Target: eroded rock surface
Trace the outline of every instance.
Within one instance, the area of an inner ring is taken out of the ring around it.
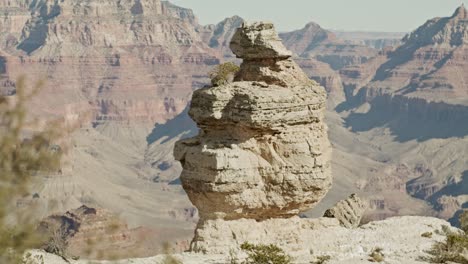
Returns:
[[[356,229],[349,229],[339,226],[323,226],[316,225],[314,229],[300,227],[294,231],[293,227],[298,227],[294,222],[292,226],[286,226],[283,219],[283,225],[278,228],[290,231],[290,243],[278,243],[285,251],[293,257],[293,263],[317,263],[319,256],[330,256],[330,260],[325,263],[338,264],[368,264],[369,254],[377,247],[382,248],[385,256],[385,263],[398,264],[421,264],[421,256],[427,256],[427,252],[435,242],[444,240],[445,236],[441,235],[443,227],[450,224],[440,219],[425,217],[396,217],[390,219],[370,223]],[[282,219],[276,219],[271,222],[258,222],[254,220],[230,221],[245,225],[249,224],[249,230],[235,239],[230,232],[233,227],[226,225],[226,221],[212,221],[219,223],[220,229],[212,229],[212,235],[219,235],[228,241],[235,241],[230,248],[211,246],[206,254],[189,252],[173,256],[185,264],[191,264],[210,263],[214,264],[225,263],[230,263],[229,250],[238,248],[247,238],[250,243],[267,243],[271,240],[264,241],[265,235],[261,233],[275,221],[279,224]],[[156,257],[117,261],[116,263],[157,264],[165,262],[165,255],[154,256]],[[62,264],[66,262],[59,257],[35,251],[32,255],[33,260],[42,256],[46,264]],[[85,264],[87,260],[71,261],[70,263]],[[434,234],[429,238],[420,235],[428,232]],[[314,219],[317,224],[324,219]],[[238,254],[239,260],[242,261],[242,255]],[[292,240],[295,236],[299,240]],[[33,261],[29,263],[42,263]]]
[[[152,256],[158,252],[164,252],[164,245],[160,242],[170,236],[164,231],[145,227],[131,227],[115,213],[99,207],[95,208],[84,205],[76,209],[68,211],[62,214],[56,214],[49,216],[41,221],[38,227],[38,231],[45,236],[49,236],[51,234],[60,235],[67,245],[66,251],[69,256],[79,256],[82,258],[94,258],[105,259],[114,258],[119,259],[123,258],[136,257]],[[177,252],[182,252],[187,250],[189,246],[189,240],[179,239],[171,244],[172,249]],[[43,248],[48,248],[45,244]]]
[[[17,78],[25,73],[31,82],[47,77],[47,84],[30,105],[40,117],[50,118],[52,114],[58,116],[91,116],[91,122],[102,124],[108,121],[123,122],[144,122],[148,124],[163,123],[175,117],[185,108],[193,88],[202,87],[208,81],[204,74],[214,65],[219,63],[214,50],[205,44],[196,30],[199,26],[196,18],[190,10],[173,5],[166,1],[152,0],[135,0],[116,1],[110,0],[88,1],[75,0],[69,1],[33,1],[26,5],[22,1],[0,1],[0,50],[7,54],[0,63],[6,65],[6,69],[0,65],[0,74],[4,76],[0,85],[0,92],[9,94]]]
[[[360,223],[365,211],[367,208],[367,204],[360,198],[356,194],[352,194],[348,199],[340,201],[333,207],[329,209],[324,213],[324,217],[337,219],[341,225],[347,228],[354,228],[358,227]]]
[[[331,185],[330,155],[331,149],[327,136],[327,128],[323,120],[326,98],[325,90],[314,82],[308,79],[306,74],[289,58],[291,54],[282,44],[272,24],[268,23],[245,24],[235,33],[231,46],[235,54],[244,60],[240,70],[233,83],[224,86],[200,89],[194,93],[189,114],[201,130],[198,136],[177,143],[174,152],[175,158],[181,162],[184,168],[181,177],[183,186],[192,202],[199,210],[202,220],[219,218],[229,220],[248,218],[259,220],[294,216],[311,208],[324,197]]]

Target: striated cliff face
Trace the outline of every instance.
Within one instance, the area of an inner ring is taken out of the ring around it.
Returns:
[[[343,81],[339,73],[333,70],[329,65],[325,63],[312,58],[295,58],[295,60],[308,76],[310,79],[314,80],[326,89],[327,93],[327,105],[328,109],[333,109],[339,104],[345,101],[345,96],[343,84]]]
[[[69,1],[45,1],[35,2],[29,8],[31,14],[24,25],[20,30],[10,29],[2,40],[6,52],[14,56],[6,62],[9,66],[9,80],[15,80],[21,73],[26,72],[35,78],[47,76],[48,82],[47,88],[37,100],[51,107],[50,112],[60,115],[72,108],[78,113],[92,112],[96,121],[110,120],[119,121],[137,120],[151,122],[162,122],[184,110],[192,87],[202,86],[207,80],[201,74],[219,61],[214,52],[202,40],[196,31],[197,21],[192,12],[157,0],[133,1],[111,1],[101,0],[97,2]],[[60,96],[52,99],[48,95],[56,89],[61,90]]]
[[[467,105],[468,91],[465,86],[468,81],[465,73],[468,68],[467,59],[468,50],[466,46],[468,33],[466,11],[465,6],[460,6],[451,17],[432,19],[403,39],[403,44],[388,55],[388,60],[379,67],[373,79],[365,88],[385,93],[401,94],[405,96],[422,98],[426,100],[441,100],[448,103]],[[374,94],[379,92],[368,92]]]
[[[30,107],[36,115],[50,117],[65,117],[70,120],[80,120],[82,125],[74,139],[72,174],[45,180],[45,187],[34,187],[40,195],[41,216],[74,208],[84,203],[96,204],[120,212],[133,225],[156,225],[170,231],[166,234],[191,237],[197,217],[196,211],[182,193],[177,178],[182,168],[172,155],[173,144],[181,138],[195,135],[198,131],[184,110],[190,100],[192,91],[207,84],[206,72],[223,59],[237,61],[229,46],[231,38],[243,21],[240,17],[228,18],[216,25],[200,26],[191,10],[178,7],[164,1],[40,1],[0,0],[0,93],[14,95],[16,78],[25,72],[31,80],[48,78],[47,86]],[[281,34],[286,47],[302,57],[292,57],[308,77],[325,87],[328,93],[327,123],[333,147],[333,172],[337,175],[334,186],[325,200],[315,208],[322,210],[356,191],[371,199],[371,218],[380,219],[394,215],[417,214],[435,214],[424,201],[429,201],[441,217],[448,218],[466,205],[467,199],[463,194],[466,168],[466,88],[464,77],[466,58],[466,12],[461,7],[452,17],[434,19],[406,38],[401,48],[376,51],[363,46],[385,45],[387,36],[346,36],[321,29],[317,24],[311,24],[296,32]],[[301,83],[305,78],[290,61],[273,64],[272,60],[246,62],[238,81],[257,81],[255,88],[237,87],[233,91],[253,96],[257,89],[268,89],[263,82],[282,87]],[[235,101],[227,108],[232,111],[245,106],[241,98],[229,99],[232,94],[217,87],[216,99]],[[279,150],[255,150],[261,156],[254,159],[271,161],[277,158],[265,155]],[[276,99],[292,104],[296,99],[290,95]],[[250,101],[265,106],[265,101],[255,98]],[[205,98],[200,104],[215,100]],[[271,173],[264,169],[263,176]],[[284,165],[275,163],[276,169]]]
[[[182,162],[183,170],[181,177],[183,186],[192,202],[199,209],[201,220],[220,218],[230,220],[242,218],[265,219],[273,217],[286,217],[296,215],[313,207],[326,194],[331,184],[330,161],[330,147],[323,118],[326,97],[325,90],[310,80],[290,58],[291,54],[282,44],[272,24],[264,23],[245,24],[237,30],[231,42],[231,49],[243,62],[234,82],[224,86],[200,89],[194,93],[189,114],[202,130],[197,137],[178,142],[174,152],[176,159]]]
[[[378,32],[356,31],[347,32],[341,31],[335,31],[334,34],[339,38],[351,43],[359,44],[371,47],[372,48],[380,50],[390,47],[396,47],[402,44],[402,39],[407,33],[397,32]]]
[[[193,90],[209,83],[206,73],[221,60],[216,51],[208,46],[196,30],[200,27],[192,11],[164,2],[150,0],[132,1],[77,1],[1,1],[0,9],[0,41],[0,93],[14,96],[16,78],[25,73],[29,83],[46,78],[46,85],[28,106],[33,117],[52,119],[61,118],[78,123],[70,140],[70,161],[66,172],[61,175],[39,179],[33,191],[39,194],[40,199],[26,198],[37,204],[36,217],[40,219],[54,213],[61,213],[84,204],[108,209],[113,212],[122,213],[122,218],[132,226],[152,227],[159,232],[155,238],[169,237],[174,241],[182,241],[191,235],[197,218],[196,213],[181,216],[186,211],[195,210],[186,197],[180,194],[182,188],[176,184],[169,184],[178,174],[180,167],[166,168],[165,161],[174,162],[171,152],[173,144],[182,135],[175,135],[173,140],[166,140],[167,134],[159,141],[146,140],[155,123],[162,125],[183,112],[189,101]],[[161,243],[152,241],[159,247]]]
[[[17,45],[19,38],[26,23],[31,17],[28,7],[27,1],[18,1],[2,0],[0,3],[0,49],[8,49],[12,48]]]
[[[229,46],[231,40],[234,34],[239,27],[244,23],[244,19],[238,16],[234,16],[225,19],[219,23],[215,25],[209,25],[199,29],[200,34],[206,43],[212,48],[219,51],[220,55],[227,59],[231,60],[235,59],[235,55],[232,52]]]
[[[329,64],[332,69],[338,70],[350,65],[358,65],[366,62],[377,54],[377,50],[364,45],[351,42],[347,42],[339,38],[333,33],[323,29],[317,24],[313,23],[309,23],[302,29],[296,31],[280,34],[281,37],[286,46],[299,56],[307,58],[313,58],[325,63]]]
[[[405,164],[408,168],[406,176],[395,182],[408,195],[425,201],[440,217],[451,218],[460,210],[465,207],[466,193],[458,191],[463,184],[468,164],[466,157],[468,127],[465,122],[468,118],[468,91],[466,83],[467,59],[466,37],[468,33],[466,12],[465,6],[460,6],[451,17],[431,19],[419,28],[405,37],[401,46],[393,50],[389,49],[382,51],[379,56],[362,65],[346,67],[340,71],[344,84],[346,101],[336,108],[343,118],[347,127],[362,141],[375,143],[374,149],[363,154],[387,167],[391,164]],[[385,207],[390,208],[389,203],[398,201],[397,195],[388,193],[376,198],[376,207]],[[376,189],[377,184],[368,181],[369,190]],[[380,211],[385,214],[386,209]]]

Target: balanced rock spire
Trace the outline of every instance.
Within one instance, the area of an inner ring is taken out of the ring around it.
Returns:
[[[310,82],[308,76],[300,69],[298,65],[291,60],[292,52],[286,49],[282,43],[272,23],[264,22],[251,23],[253,24],[244,23],[243,27],[236,32],[233,37],[230,46],[235,55],[243,60],[239,74],[236,76],[235,81],[256,81],[263,82],[269,85],[276,85],[286,87],[300,86]]]
[[[291,53],[284,47],[271,23],[245,23],[235,34],[231,43],[231,48],[236,55],[244,60],[234,82],[223,86],[200,89],[194,92],[189,113],[200,129],[199,135],[193,138],[180,141],[175,145],[174,156],[183,166],[181,180],[184,188],[193,204],[199,209],[201,222],[212,219],[234,220],[243,218],[260,220],[295,216],[314,207],[324,196],[331,187],[331,149],[324,120],[326,93],[324,89],[307,78],[306,74],[290,59]]]
[[[237,57],[248,61],[251,60],[278,59],[278,60],[291,58],[292,52],[287,50],[282,43],[272,23],[258,22],[253,24],[244,23],[242,30],[236,31],[230,43],[230,48]]]

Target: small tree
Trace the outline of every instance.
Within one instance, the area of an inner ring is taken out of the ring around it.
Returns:
[[[248,258],[242,264],[288,264],[292,263],[291,257],[285,253],[282,249],[274,245],[255,245],[248,243],[244,243],[241,245],[241,249],[247,252]]]
[[[219,65],[215,67],[212,71],[209,72],[209,77],[211,78],[211,82],[213,86],[220,86],[232,82],[236,74],[240,69],[240,67],[235,64],[231,62],[227,62]]]
[[[57,170],[60,165],[60,151],[51,147],[51,140],[60,137],[52,125],[41,132],[35,133],[25,138],[25,128],[29,125],[27,120],[26,107],[28,100],[38,92],[42,85],[40,82],[29,94],[26,90],[24,78],[20,78],[16,84],[16,96],[10,97],[0,96],[0,221],[0,263],[16,263],[20,262],[25,250],[41,246],[41,240],[35,232],[36,228],[28,216],[19,213],[14,201],[28,193],[29,184],[33,176],[40,172],[49,172]],[[14,218],[14,224],[9,223]]]
[[[52,222],[47,226],[47,230],[46,235],[47,233],[48,239],[44,247],[45,251],[60,256],[65,259],[67,258],[67,251],[68,243],[67,238],[68,230],[69,226],[67,224],[63,224],[57,221],[58,222]]]
[[[468,252],[468,233],[462,232],[455,232],[450,230],[447,226],[443,226],[442,232],[446,235],[445,241],[441,242],[436,242],[428,252],[429,257],[422,257],[421,260],[426,261],[430,263],[453,263],[468,264],[468,257],[466,252]]]

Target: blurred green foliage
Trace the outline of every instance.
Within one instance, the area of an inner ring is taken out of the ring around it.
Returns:
[[[246,264],[288,264],[292,263],[291,257],[285,253],[282,249],[275,245],[255,245],[248,243],[243,243],[240,248],[246,252],[248,256],[246,260],[241,263]]]
[[[19,212],[16,201],[28,194],[28,188],[33,176],[38,174],[53,172],[59,170],[61,152],[60,147],[52,145],[52,141],[61,137],[56,124],[50,124],[40,132],[27,131],[34,125],[27,120],[27,103],[42,87],[43,83],[37,83],[33,89],[27,90],[24,76],[16,81],[16,95],[8,97],[0,96],[0,264],[21,263],[24,252],[29,249],[41,247],[43,241],[36,232],[36,226],[32,221],[29,212]]]

